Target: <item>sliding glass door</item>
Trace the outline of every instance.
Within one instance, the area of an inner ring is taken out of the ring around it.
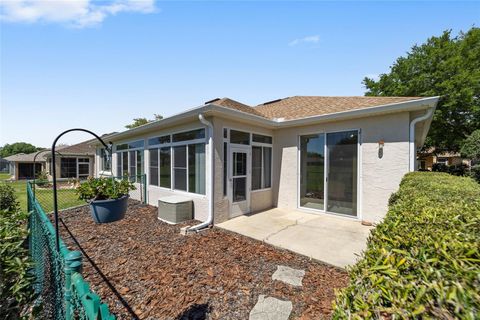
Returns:
[[[345,132],[327,133],[328,166],[327,181],[327,211],[337,213],[355,216],[357,215],[357,205],[358,153],[358,131],[347,131]]]
[[[307,135],[300,137],[300,179],[299,206],[306,208],[353,216],[357,216],[358,142],[358,131],[347,131],[322,134]]]

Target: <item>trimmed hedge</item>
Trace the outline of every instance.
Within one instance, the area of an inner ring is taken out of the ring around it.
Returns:
[[[444,319],[478,319],[480,315],[480,185],[470,178],[458,177],[443,173],[416,172],[405,175],[398,192],[391,197],[389,210],[384,221],[375,228],[369,238],[367,249],[362,255],[362,259],[349,269],[350,285],[339,292],[334,305],[333,319],[403,318]]]

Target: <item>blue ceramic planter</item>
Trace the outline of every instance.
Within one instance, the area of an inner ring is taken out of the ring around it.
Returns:
[[[105,223],[117,221],[123,219],[127,210],[128,200],[129,196],[126,195],[118,199],[100,200],[94,201],[90,203],[90,207],[91,213],[93,218],[96,223]]]

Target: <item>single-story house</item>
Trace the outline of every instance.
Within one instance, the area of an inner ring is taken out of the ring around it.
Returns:
[[[147,201],[156,206],[160,198],[177,194],[193,200],[194,218],[208,224],[212,222],[218,223],[240,215],[256,212],[274,207],[307,211],[316,214],[331,214],[367,222],[377,222],[385,216],[390,195],[396,191],[404,174],[417,169],[416,158],[417,148],[422,147],[439,97],[341,97],[295,96],[251,106],[226,98],[212,100],[196,108],[126,131],[106,136],[105,140],[113,143],[112,167],[104,167],[109,162],[102,160],[106,154],[101,145],[97,144],[96,162],[96,175],[108,175],[111,170],[116,176],[143,174],[147,175]]]
[[[418,152],[417,156],[418,162],[418,170],[425,170],[432,171],[434,164],[443,164],[449,166],[458,166],[463,165],[467,167],[470,167],[472,163],[471,159],[463,158],[460,153],[456,152],[442,151],[435,150],[435,148],[430,148],[427,150]]]
[[[59,180],[74,179],[85,179],[90,176],[94,176],[95,147],[90,144],[91,140],[88,140],[80,143],[68,146],[61,146],[56,149],[56,165],[57,179]],[[52,154],[50,152],[46,154],[45,158],[47,165],[47,172],[51,180],[53,172],[52,169]]]
[[[60,146],[56,149],[57,177],[60,180],[73,179],[83,179],[94,175],[95,148],[90,145],[91,139],[74,145],[66,146]],[[13,180],[32,179],[37,176],[40,172],[45,171],[49,179],[51,179],[52,170],[51,163],[51,150],[45,150],[28,154],[22,153],[10,156],[6,158],[10,164],[9,172]]]
[[[42,171],[46,170],[46,162],[44,156],[49,151],[42,151],[38,152],[30,153],[29,154],[21,153],[9,156],[5,158],[9,163],[9,173],[13,180],[17,180],[32,179]]]

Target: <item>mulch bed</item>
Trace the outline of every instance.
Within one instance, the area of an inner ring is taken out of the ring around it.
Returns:
[[[157,208],[130,201],[125,219],[109,224],[94,224],[87,206],[61,212],[61,218],[91,261],[84,257],[83,274],[95,292],[108,304],[111,311],[120,319],[246,319],[261,294],[293,302],[292,319],[316,319],[329,318],[335,289],[346,286],[348,281],[346,273],[342,270],[246,237],[215,228],[187,236],[179,235],[180,225],[171,226],[156,219]],[[306,270],[302,288],[296,288],[279,281],[274,281],[270,278],[279,264]],[[61,225],[61,236],[72,251],[79,249],[65,228]]]

